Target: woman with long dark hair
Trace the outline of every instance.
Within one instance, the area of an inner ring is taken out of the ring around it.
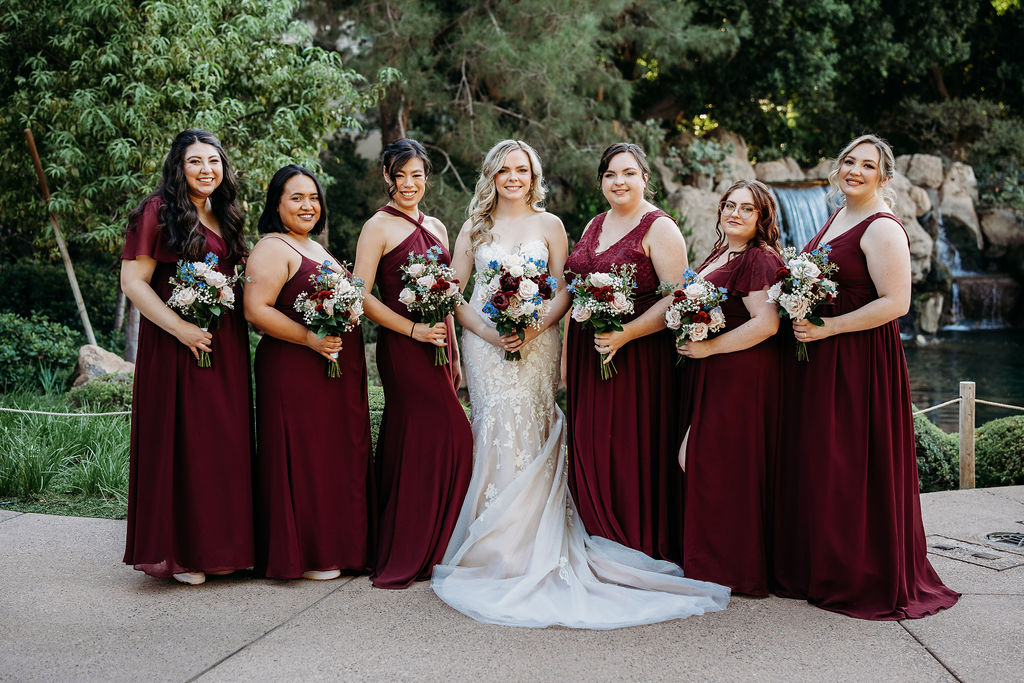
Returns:
[[[241,287],[236,287],[234,310],[226,310],[209,332],[182,318],[165,303],[172,293],[168,279],[175,274],[177,260],[202,261],[208,252],[218,257],[217,270],[228,276],[246,255],[242,215],[236,200],[236,179],[219,141],[206,130],[186,130],[176,137],[167,156],[158,187],[130,215],[126,243],[122,253],[121,287],[141,314],[133,399],[127,541],[124,562],[153,576],[199,585],[210,574],[222,574],[253,566],[251,401],[247,328],[241,309]],[[212,367],[197,366],[200,351],[211,353]]]
[[[274,578],[334,579],[342,573],[365,572],[371,565],[372,460],[365,358],[361,326],[340,335],[320,337],[306,326],[293,305],[301,293],[317,291],[311,280],[321,266],[342,273],[343,265],[313,238],[327,226],[327,211],[320,183],[310,171],[295,164],[280,169],[270,182],[258,230],[265,236],[256,244],[247,263],[246,318],[264,333],[255,353],[256,419],[258,440],[256,502],[257,571]],[[325,363],[332,362],[335,353],[341,377],[328,377]]]
[[[680,421],[684,436],[678,459],[685,472],[683,568],[687,577],[722,583],[743,594],[763,596],[769,592],[766,476],[777,449],[779,410],[779,358],[775,337],[779,324],[776,307],[766,296],[781,265],[774,200],[767,187],[757,180],[740,180],[729,188],[719,201],[716,244],[697,272],[713,285],[725,289],[727,298],[721,305],[725,328],[710,339],[688,342],[677,349],[685,359]]]
[[[455,392],[461,380],[460,362],[451,319],[430,326],[398,299],[403,287],[401,270],[411,252],[422,254],[433,248],[441,250],[437,260],[450,264],[447,230],[441,222],[419,210],[431,169],[429,157],[420,143],[404,137],[384,147],[381,163],[389,201],[364,224],[358,242],[354,274],[366,283],[365,311],[368,317],[378,323],[377,364],[385,395],[385,404],[375,458],[379,518],[373,584],[382,588],[405,588],[414,581],[430,578],[433,566],[441,561],[467,490],[472,467],[472,436],[470,425]],[[435,366],[435,347],[448,346],[450,363]],[[378,286],[380,299],[369,293],[374,284]]]

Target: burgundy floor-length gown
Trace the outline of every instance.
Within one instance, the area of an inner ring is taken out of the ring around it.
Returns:
[[[430,578],[433,566],[441,562],[466,494],[472,471],[473,438],[469,422],[454,390],[451,364],[434,366],[435,346],[413,340],[406,334],[396,333],[381,326],[378,331],[377,362],[386,400],[376,451],[379,522],[373,584],[381,588],[405,588],[415,581]],[[422,213],[418,222],[388,206],[378,210],[407,219],[414,232],[381,258],[375,280],[383,303],[401,315],[417,322],[420,318],[397,300],[403,287],[400,267],[407,263],[409,252],[424,253],[434,245],[442,249],[440,260],[450,264],[450,253],[424,225]],[[454,345],[454,333],[449,320],[447,340],[450,357]]]
[[[685,361],[684,368],[681,429],[689,429],[686,459],[683,545],[684,571],[687,577],[723,584],[742,594],[766,596],[769,588],[766,470],[774,460],[778,445],[780,411],[779,354],[777,338],[773,336],[748,349]],[[752,247],[724,265],[702,275],[712,284],[729,290],[722,308],[727,323],[719,336],[751,320],[742,298],[771,286],[783,260],[769,248]],[[717,250],[708,261],[721,254]]]
[[[235,308],[222,314],[212,332],[212,367],[201,368],[187,347],[143,316],[141,320],[134,383],[130,445],[130,466],[125,563],[156,577],[168,578],[176,573],[195,571],[213,572],[246,569],[254,565],[252,482],[253,437],[247,325],[242,312],[241,287],[236,287]],[[158,262],[150,284],[165,302],[173,289],[167,280],[175,274],[179,255],[172,250],[158,222],[159,198],[148,203],[140,219],[130,226],[121,259],[149,256]],[[204,227],[206,250],[220,257],[219,271],[231,274],[237,262],[226,259],[226,242]]]
[[[633,340],[621,347],[613,358],[618,371],[609,381],[600,378],[599,355],[594,348],[594,329],[570,319],[567,328],[567,408],[569,463],[569,487],[587,532],[613,540],[657,558],[681,562],[680,535],[682,476],[676,459],[679,441],[676,370],[673,338],[668,329]],[[636,264],[635,317],[642,314],[661,298],[656,291],[660,281],[641,243],[651,224],[665,213],[657,209],[644,215],[637,226],[603,252],[596,253],[606,212],[596,217],[567,260],[566,269],[582,276],[597,272],[607,272],[612,265]]]
[[[368,571],[372,562],[373,480],[365,353],[360,326],[342,335],[343,345],[338,358],[341,378],[327,377],[327,359],[309,348],[264,335],[255,351],[256,405],[258,443],[256,512],[257,570],[273,578],[299,578],[304,571],[341,569],[346,574]],[[303,255],[300,267],[280,292],[274,307],[296,322],[304,322],[292,305],[300,293],[314,291],[309,279],[319,264]]]
[[[959,595],[944,585],[928,561],[921,513],[908,373],[896,320],[875,328],[837,335],[808,344],[809,363],[796,362],[792,344],[783,349],[784,437],[776,483],[774,568],[777,594],[805,599],[819,607],[859,618],[877,620],[919,618],[955,604]],[[840,316],[878,299],[859,240],[874,219],[892,215],[876,212],[831,241],[830,260],[838,265],[836,304],[821,311],[824,316]],[[836,213],[803,250],[816,249]]]

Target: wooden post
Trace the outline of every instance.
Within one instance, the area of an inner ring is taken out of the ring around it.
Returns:
[[[959,439],[960,489],[975,489],[975,383],[970,381],[961,381],[960,386]]]
[[[92,329],[69,254],[54,212],[48,212],[56,240],[79,312],[89,345],[97,345],[96,339]],[[35,167],[38,179],[42,188],[44,202],[49,203],[50,195],[44,173],[31,130],[27,128],[24,131],[26,139]]]

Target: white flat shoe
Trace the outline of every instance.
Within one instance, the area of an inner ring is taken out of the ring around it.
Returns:
[[[173,575],[174,579],[182,583],[190,585],[199,585],[204,583],[206,579],[205,573],[201,572],[186,572],[184,573],[178,573]]]
[[[302,578],[321,581],[326,580],[331,580],[339,577],[341,573],[339,569],[332,570],[312,570],[303,572]]]

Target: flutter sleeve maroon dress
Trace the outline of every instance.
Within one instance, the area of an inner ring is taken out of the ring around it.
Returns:
[[[569,467],[569,487],[587,531],[659,558],[681,563],[680,538],[682,475],[677,463],[677,451],[681,436],[678,430],[678,389],[673,338],[668,329],[627,342],[613,357],[618,372],[608,380],[601,379],[593,330],[570,318],[567,327],[567,407]],[[636,264],[635,319],[659,300],[657,273],[641,242],[655,219],[668,215],[658,209],[644,215],[637,226],[603,252],[596,251],[606,213],[598,215],[569,256],[565,268],[581,276],[609,270],[612,265]]]
[[[955,604],[959,595],[944,585],[928,561],[921,515],[909,379],[897,322],[891,321],[875,328],[832,336],[808,344],[809,362],[796,362],[792,347],[783,350],[784,437],[776,482],[774,561],[776,592],[781,596],[803,598],[822,608],[863,619],[892,620],[923,617]],[[872,221],[883,216],[895,220],[891,214],[875,213],[832,241],[830,260],[838,265],[838,293],[834,306],[822,308],[821,315],[832,317],[851,312],[878,298],[859,242]],[[803,251],[817,248],[834,215]]]
[[[222,314],[212,332],[212,367],[201,369],[188,348],[145,317],[141,317],[134,382],[130,447],[130,465],[125,562],[153,576],[167,578],[176,573],[231,571],[254,566],[252,479],[253,437],[248,337],[240,287],[236,286],[235,308]],[[159,199],[153,199],[129,230],[121,259],[133,260],[142,254],[158,261],[150,285],[165,302],[173,289],[167,280],[175,274],[179,255],[171,249],[158,222]],[[226,258],[227,246],[219,236],[205,228],[206,250],[220,257],[219,271],[231,274],[237,262]]]
[[[341,377],[328,378],[326,358],[308,348],[264,334],[255,353],[256,405],[258,443],[257,488],[257,570],[273,578],[299,578],[305,571],[338,569],[347,574],[368,571],[372,562],[372,530],[373,501],[372,460],[365,356],[361,326],[343,334],[338,360]],[[293,277],[282,288],[274,307],[301,325],[304,321],[292,305],[301,291],[313,292],[310,278],[319,264],[300,254],[303,261]]]
[[[430,578],[433,566],[440,563],[456,523],[471,477],[473,441],[470,424],[454,390],[451,364],[435,366],[435,345],[423,343],[382,327],[378,331],[377,364],[386,399],[376,450],[376,467],[379,517],[375,566],[371,580],[379,588],[405,588],[414,581]],[[437,238],[419,222],[387,206],[382,211],[408,219],[414,232],[380,259],[376,279],[382,303],[401,315],[415,321],[421,320],[397,299],[403,287],[400,268],[407,262],[410,251],[422,254],[435,245],[443,251],[439,259],[450,264],[450,255]],[[449,320],[447,340],[449,349],[453,348],[454,334]]]
[[[768,463],[775,463],[780,413],[778,340],[773,336],[748,349],[685,361],[681,407],[681,429],[689,429],[686,457],[683,569],[686,576],[730,586],[735,592],[763,597],[769,592],[766,481]],[[714,271],[700,273],[711,283],[728,291],[722,306],[726,324],[719,336],[751,320],[742,298],[771,286],[783,259],[768,248],[752,247]]]

